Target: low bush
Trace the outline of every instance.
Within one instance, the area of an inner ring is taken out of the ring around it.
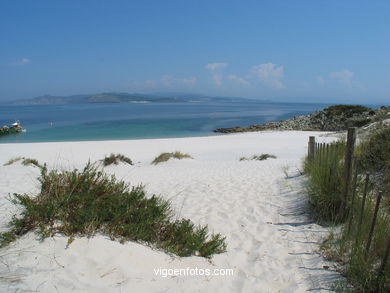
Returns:
[[[386,166],[390,165],[390,127],[384,127],[376,130],[364,141],[358,146],[357,151],[358,159],[364,168],[373,172],[377,172],[383,170]]]
[[[188,154],[182,153],[178,151],[174,152],[168,152],[162,153],[153,160],[152,163],[153,164],[155,165],[162,162],[165,162],[173,158],[175,159],[179,159],[180,160],[186,158],[192,158],[192,156]]]
[[[371,108],[360,105],[334,105],[326,108],[324,110],[327,116],[330,117],[338,116],[343,115],[350,118],[351,117],[356,114],[361,114],[365,112],[369,112],[373,110]]]
[[[106,175],[91,164],[87,165],[82,171],[48,171],[45,165],[42,169],[39,180],[41,185],[40,193],[34,197],[23,194],[14,194],[13,203],[23,206],[21,215],[13,218],[10,224],[11,230],[0,235],[0,246],[4,246],[18,237],[34,229],[42,239],[58,233],[69,236],[71,240],[75,235],[91,237],[97,232],[120,241],[139,241],[181,256],[199,255],[205,257],[210,257],[214,254],[226,251],[225,238],[218,234],[209,235],[207,226],[196,226],[189,220],[173,220],[173,214],[169,202],[155,195],[148,197],[142,186],[130,188],[125,182],[119,181],[113,176]]]

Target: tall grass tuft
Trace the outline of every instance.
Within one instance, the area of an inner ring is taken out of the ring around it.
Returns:
[[[39,194],[35,197],[31,197],[25,194],[14,194],[13,203],[24,207],[20,217],[14,217],[10,224],[11,230],[0,235],[0,246],[4,246],[18,237],[34,229],[42,239],[58,233],[69,236],[72,240],[76,235],[90,237],[98,233],[102,234],[119,241],[137,241],[157,247],[167,252],[183,256],[199,255],[205,257],[210,257],[214,254],[226,251],[225,238],[218,234],[209,234],[207,226],[197,226],[189,220],[174,220],[172,211],[169,202],[155,195],[148,197],[143,186],[131,187],[122,181],[118,181],[114,176],[108,176],[94,166],[89,162],[82,171],[76,169],[72,171],[48,171],[46,167],[42,168],[40,177],[41,189]]]
[[[118,165],[120,161],[128,164],[133,165],[133,163],[131,159],[127,157],[122,154],[113,154],[113,153],[109,155],[111,156],[106,156],[102,161],[104,167],[114,164],[114,165]]]
[[[277,157],[275,155],[269,154],[262,154],[260,155],[254,155],[249,158],[246,157],[242,157],[241,156],[240,161],[249,160],[259,160],[261,161],[266,160],[270,158],[272,158],[276,159]]]
[[[351,226],[348,222],[340,226],[340,230],[325,241],[322,247],[325,256],[330,260],[336,261],[340,263],[342,272],[353,286],[353,292],[389,292],[390,288],[390,265],[387,266],[382,276],[378,276],[378,270],[384,256],[390,233],[390,213],[381,208],[376,223],[370,249],[366,251],[368,236],[372,221],[375,202],[376,198],[374,193],[370,193],[366,201],[365,208],[362,215],[362,221],[359,225],[360,213],[360,209],[362,202],[362,198],[358,197],[351,210]]]
[[[27,166],[28,166],[32,165],[42,169],[43,167],[36,159],[28,158],[23,158],[22,163],[22,165]]]
[[[174,159],[178,159],[180,160],[186,158],[191,158],[192,160],[192,156],[188,154],[179,152],[180,151],[177,151],[173,152],[168,152],[162,153],[158,156],[152,161],[152,164],[156,165],[160,163],[165,162],[173,158]]]
[[[344,166],[343,161],[343,156],[345,149],[345,142],[339,141],[331,144],[330,149],[332,150],[326,159],[325,157],[316,156],[315,161],[310,161],[307,157],[304,164],[304,171],[309,178],[308,185],[308,189],[309,201],[319,222],[328,222],[332,223],[342,221],[339,217],[342,206],[343,198],[342,194],[343,186],[343,170]]]
[[[11,159],[2,165],[4,166],[8,166],[13,164],[19,161],[21,161],[22,165],[26,166],[30,166],[31,165],[35,166],[39,168],[43,168],[43,167],[36,159],[21,157],[16,157]]]

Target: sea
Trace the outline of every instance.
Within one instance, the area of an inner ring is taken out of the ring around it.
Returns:
[[[0,136],[0,143],[20,143],[43,142],[114,140],[185,137],[221,135],[212,131],[217,128],[240,126],[246,126],[287,119],[295,116],[307,114],[325,108],[328,104],[300,103],[279,103],[250,100],[215,100],[209,101],[167,103],[106,103],[84,104],[42,105],[22,105],[0,106],[0,127],[11,124],[18,119],[27,132],[12,135]]]

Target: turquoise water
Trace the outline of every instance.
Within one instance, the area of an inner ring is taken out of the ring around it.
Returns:
[[[238,100],[233,102],[225,101],[168,103],[151,103],[139,104],[133,103],[46,105],[10,106],[0,106],[0,126],[19,120],[28,132],[0,137],[0,143],[66,141],[99,140],[108,140],[175,137],[218,135],[212,132],[213,129],[223,127],[242,126],[286,119],[298,115],[307,114],[325,107],[324,104],[271,103],[243,100]]]

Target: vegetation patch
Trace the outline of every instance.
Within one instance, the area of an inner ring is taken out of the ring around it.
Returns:
[[[39,168],[43,168],[43,167],[36,159],[21,157],[16,157],[11,159],[2,165],[7,166],[8,166],[13,164],[19,161],[21,161],[22,165],[26,166],[30,166],[31,165],[35,166]]]
[[[31,197],[25,194],[13,194],[13,203],[23,206],[21,216],[12,218],[10,231],[0,234],[0,246],[5,246],[20,236],[34,230],[43,239],[58,233],[69,236],[72,240],[76,235],[90,237],[99,233],[121,242],[130,241],[136,241],[150,245],[180,256],[186,256],[197,255],[210,258],[213,254],[226,252],[225,238],[218,234],[209,234],[207,226],[197,226],[187,219],[175,220],[169,202],[155,195],[148,197],[142,186],[130,187],[123,181],[119,181],[113,176],[108,176],[88,162],[84,170],[62,171],[48,171],[46,166],[42,168],[40,177],[41,189],[38,195]]]
[[[114,165],[118,165],[120,161],[121,162],[126,163],[132,165],[133,165],[133,163],[131,159],[127,157],[122,154],[111,154],[110,156],[106,156],[102,161],[104,167],[114,164]]]
[[[266,160],[270,158],[272,158],[276,159],[277,157],[275,155],[269,154],[262,154],[260,155],[254,155],[248,158],[246,157],[242,157],[241,156],[240,161],[249,160],[257,160],[261,161]]]
[[[13,158],[9,160],[5,163],[4,162],[3,166],[8,166],[13,164],[23,159],[23,157],[17,157]]]
[[[188,154],[179,152],[180,151],[175,151],[177,152],[168,152],[162,153],[153,160],[152,163],[153,164],[155,165],[161,163],[161,162],[165,162],[173,158],[174,159],[178,159],[180,160],[186,158],[191,158],[192,160],[192,156]]]
[[[381,127],[370,134],[357,146],[353,163],[349,192],[345,195],[344,157],[345,153],[345,142],[341,141],[333,143],[325,148],[321,145],[317,150],[313,160],[305,160],[305,172],[308,177],[308,189],[309,199],[315,215],[320,222],[335,225],[335,229],[321,246],[323,253],[327,259],[339,262],[338,269],[345,275],[350,284],[339,287],[340,292],[390,292],[390,265],[385,259],[389,243],[390,229],[390,203],[389,199],[390,169],[389,161],[390,151],[390,129]],[[383,197],[380,203],[377,215],[374,222],[375,207],[378,202],[378,193],[383,192]]]
[[[330,148],[334,150],[334,152],[326,158],[316,157],[314,161],[310,161],[306,158],[304,165],[304,171],[309,179],[307,188],[310,204],[318,221],[322,223],[333,223],[343,221],[339,217],[343,201],[343,175],[344,165],[343,161],[345,149],[345,141],[338,141],[330,144]]]
[[[360,105],[334,105],[328,107],[324,109],[325,114],[329,117],[340,116],[342,115],[346,117],[351,118],[352,116],[362,114],[368,111],[370,115],[374,115],[375,113],[371,108]]]
[[[378,172],[383,171],[385,167],[390,165],[390,127],[383,127],[374,131],[366,140],[361,143],[357,149],[358,158],[364,168],[368,169],[372,172]]]

